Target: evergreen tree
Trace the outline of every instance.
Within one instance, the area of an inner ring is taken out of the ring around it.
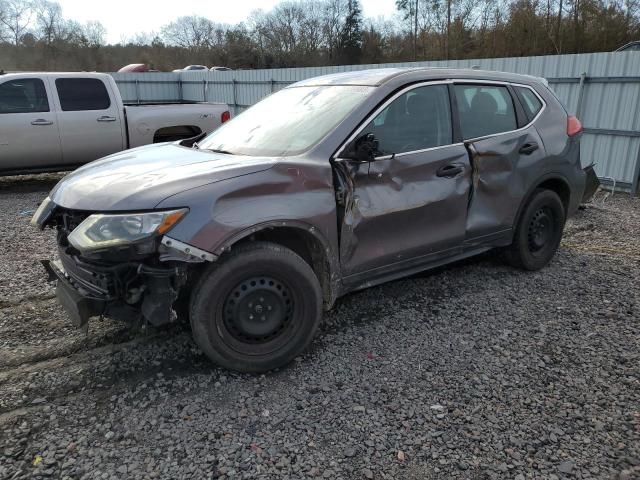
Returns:
[[[349,0],[347,14],[340,34],[339,53],[341,63],[348,63],[355,64],[359,63],[362,53],[362,40],[363,36],[362,27],[362,12],[359,0]]]

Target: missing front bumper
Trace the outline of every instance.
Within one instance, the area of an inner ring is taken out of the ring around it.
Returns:
[[[85,325],[91,317],[103,314],[107,306],[107,300],[90,297],[74,287],[66,277],[63,267],[59,264],[44,259],[42,263],[49,275],[49,280],[57,280],[56,291],[56,296],[58,301],[67,313],[72,324],[79,328]]]
[[[72,324],[79,328],[87,324],[91,317],[104,316],[127,322],[134,322],[142,319],[151,324],[157,326],[174,321],[177,318],[172,306],[178,295],[174,275],[167,275],[167,270],[152,270],[145,275],[144,293],[135,304],[129,304],[119,297],[99,294],[88,290],[83,287],[82,279],[76,278],[69,272],[65,270],[62,262],[43,260],[42,264],[48,272],[50,281],[57,281],[56,290],[56,297],[67,313]]]

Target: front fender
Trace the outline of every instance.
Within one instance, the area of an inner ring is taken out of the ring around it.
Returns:
[[[277,226],[289,226],[303,229],[315,236],[329,252],[335,252],[337,244],[337,231],[336,208],[330,166],[324,167],[316,164],[301,165],[285,162],[275,166],[271,169],[222,181],[190,190],[173,196],[161,202],[156,208],[163,209],[178,205],[190,208],[190,213],[168,234],[173,238],[211,253],[218,255],[235,242],[261,229]]]

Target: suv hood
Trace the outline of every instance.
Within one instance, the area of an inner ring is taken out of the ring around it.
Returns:
[[[117,153],[83,166],[61,180],[50,193],[51,200],[56,204],[69,209],[97,211],[113,211],[154,209],[165,198],[190,189],[239,176],[266,170],[276,164],[273,158],[239,156],[214,153],[210,151],[187,148],[174,143],[150,145]]]

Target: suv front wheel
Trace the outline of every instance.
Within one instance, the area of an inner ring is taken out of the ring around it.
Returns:
[[[517,225],[512,245],[508,247],[506,252],[507,260],[514,266],[528,270],[539,270],[549,263],[559,247],[565,222],[565,209],[559,196],[554,191],[543,189],[536,189],[525,207]]]
[[[201,278],[193,292],[190,307],[190,320],[195,341],[211,360],[228,369],[244,372],[264,372],[287,364],[303,351],[314,337],[322,316],[322,296],[319,281],[309,264],[293,251],[279,245],[266,242],[256,242],[240,246],[219,263],[212,266]]]

